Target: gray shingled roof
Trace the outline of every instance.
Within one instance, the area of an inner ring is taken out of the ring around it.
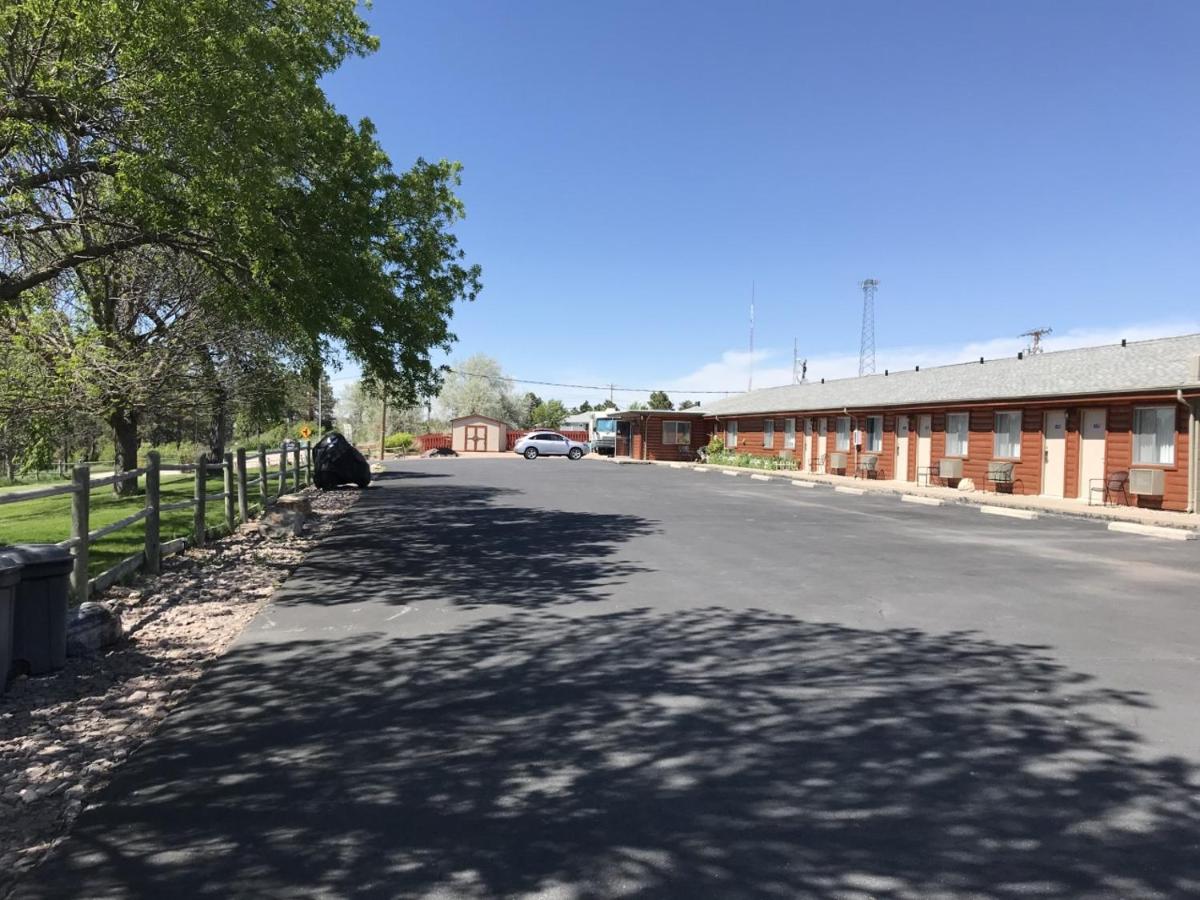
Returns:
[[[1200,334],[1114,345],[1043,353],[1021,359],[1015,357],[905,371],[758,390],[708,403],[703,408],[707,414],[730,415],[799,411],[878,408],[984,400],[1093,395],[1200,386],[1195,376],[1196,358],[1200,353]]]

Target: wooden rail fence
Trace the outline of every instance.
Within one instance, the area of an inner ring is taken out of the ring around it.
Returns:
[[[220,462],[210,462],[202,453],[193,464],[175,465],[162,464],[157,451],[148,452],[146,467],[92,480],[90,465],[75,465],[70,484],[0,494],[0,506],[67,494],[72,495],[71,536],[56,545],[71,550],[74,558],[70,584],[77,603],[138,571],[158,574],[162,560],[190,546],[204,546],[209,537],[220,530],[207,527],[207,504],[222,500],[225,530],[232,532],[238,524],[251,520],[251,490],[256,492],[262,510],[279,496],[312,483],[314,459],[311,441],[304,445],[282,446],[278,452],[277,468],[269,468],[267,447],[257,448],[257,475],[249,478],[247,453],[243,447],[226,454]],[[92,490],[125,482],[145,476],[144,505],[129,516],[94,530],[89,529]],[[144,548],[90,579],[88,575],[89,548],[102,538],[144,521]],[[165,504],[161,502],[161,472],[195,473],[192,498]],[[189,508],[194,510],[191,535],[166,542],[160,540],[161,514]],[[214,472],[222,472],[222,490],[208,492],[208,475]]]

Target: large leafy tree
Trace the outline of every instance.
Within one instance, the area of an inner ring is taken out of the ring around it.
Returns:
[[[648,404],[649,408],[655,410],[673,410],[673,404],[668,395],[664,392],[660,390],[651,393],[649,397]]]
[[[520,418],[517,414],[518,402],[511,391],[511,382],[507,380],[498,361],[484,354],[475,354],[456,365],[445,377],[444,384],[438,396],[439,407],[451,418],[473,414],[481,414],[504,421],[512,422]]]
[[[105,364],[121,371],[102,391],[101,411],[116,432],[118,467],[133,465],[148,376],[164,370],[165,348],[213,342],[210,335],[255,335],[276,360],[287,355],[314,372],[336,348],[359,359],[367,380],[406,402],[435,391],[441,379],[429,353],[452,344],[448,323],[457,299],[473,299],[479,289],[479,268],[466,265],[451,228],[464,211],[457,198],[458,164],[419,160],[408,172],[394,172],[368,121],[353,125],[331,107],[317,83],[348,56],[375,48],[351,0],[11,0],[0,8],[0,307],[22,310],[31,292],[44,292]],[[192,355],[202,378],[214,378],[232,358],[251,359],[255,348],[224,344],[215,355]],[[189,273],[184,290],[172,278],[180,270]]]

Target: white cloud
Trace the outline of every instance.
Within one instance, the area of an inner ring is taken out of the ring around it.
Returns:
[[[725,351],[719,360],[708,363],[685,375],[665,380],[666,389],[682,396],[689,391],[744,391],[749,381],[753,362],[753,384],[757,388],[789,384],[793,380],[790,354],[764,348],[751,354],[745,351]],[[938,344],[878,348],[876,355],[876,370],[903,370],[919,365],[923,368],[965,362],[983,357],[991,359],[1015,355],[1027,346],[1027,337],[995,337],[963,344]],[[1043,338],[1044,349],[1051,351],[1118,343],[1123,338],[1132,341],[1200,332],[1200,321],[1191,320],[1140,323],[1122,327],[1098,329],[1077,328]],[[858,374],[858,352],[809,357],[807,374],[810,381],[851,377]]]

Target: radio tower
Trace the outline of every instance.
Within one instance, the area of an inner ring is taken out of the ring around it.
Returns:
[[[876,368],[874,317],[874,304],[876,291],[879,283],[877,279],[867,279],[860,283],[863,293],[863,308],[860,347],[859,376],[866,374],[875,374]]]

